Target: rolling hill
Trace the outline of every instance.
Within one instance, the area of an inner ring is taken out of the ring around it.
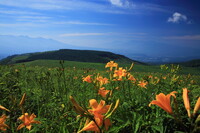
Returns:
[[[38,60],[59,60],[74,61],[81,62],[100,63],[106,63],[112,60],[117,62],[120,63],[131,63],[133,62],[137,64],[145,64],[128,58],[122,55],[116,54],[109,52],[102,51],[86,50],[81,50],[63,49],[59,49],[61,50],[42,52],[32,53],[16,55],[10,56],[0,61],[0,64],[8,64],[23,63]]]
[[[187,62],[177,63],[183,66],[190,67],[200,67],[200,59],[194,59],[196,60],[185,61]]]

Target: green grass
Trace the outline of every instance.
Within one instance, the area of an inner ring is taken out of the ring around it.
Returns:
[[[24,60],[28,58],[30,56],[26,55],[21,55],[23,56],[17,56],[12,59],[12,62],[16,62],[18,60]]]
[[[64,133],[72,133],[82,129],[85,122],[85,117],[92,118],[94,117],[82,114],[80,118],[76,116],[81,114],[76,112],[68,96],[73,96],[77,102],[81,106],[86,110],[91,109],[89,106],[89,100],[95,99],[99,102],[104,99],[106,105],[113,105],[110,111],[114,108],[115,102],[119,99],[120,103],[116,110],[111,115],[101,114],[108,116],[112,123],[112,125],[106,133],[140,132],[143,133],[150,132],[154,133],[161,132],[165,133],[174,132],[190,132],[198,126],[198,125],[194,123],[196,116],[188,118],[186,109],[184,107],[182,95],[182,88],[188,88],[190,91],[189,95],[191,106],[191,114],[197,100],[200,95],[199,88],[200,90],[200,75],[193,75],[177,74],[177,71],[170,67],[167,71],[161,71],[159,66],[153,66],[135,65],[132,71],[122,78],[122,81],[115,81],[119,77],[113,78],[113,72],[108,72],[109,68],[105,68],[105,64],[97,63],[89,63],[69,61],[60,64],[59,61],[47,60],[36,60],[38,61],[26,62],[25,64],[9,65],[0,66],[0,104],[11,111],[7,112],[2,109],[0,113],[9,116],[5,122],[9,127],[6,132],[16,132],[16,129],[22,122],[18,119],[24,111],[30,114],[33,113],[37,116],[35,120],[39,120],[42,124],[34,124],[30,132],[55,133],[55,132]],[[168,94],[173,91],[177,91],[176,96],[176,101],[171,98],[172,108],[176,116],[176,119],[156,105],[148,106],[151,101],[155,99],[156,95],[160,93]],[[106,90],[112,91],[112,94],[108,93],[105,98],[98,94],[100,87],[105,87]],[[97,77],[102,76],[110,81],[106,84],[101,85],[97,78]],[[92,83],[83,82],[83,78],[91,74],[91,79]],[[25,101],[22,107],[19,106],[21,98],[24,93],[26,93]],[[145,88],[138,85],[140,82],[145,80],[148,83]],[[129,68],[131,64],[119,64],[120,67]],[[133,81],[128,80],[130,73],[137,80]],[[24,133],[29,133],[27,129],[24,128],[17,132]],[[185,69],[188,71],[192,71],[192,69]],[[185,67],[181,70],[184,71]],[[179,104],[175,106],[177,102]],[[149,77],[151,74],[152,78]]]
[[[105,64],[103,63],[91,63],[85,62],[69,61],[65,61],[64,63],[64,67],[72,68],[75,67],[81,69],[81,68],[86,69],[91,69],[102,70],[100,71],[105,70]],[[56,60],[34,60],[36,61],[32,61],[24,63],[19,63],[18,65],[24,64],[28,66],[37,66],[54,67],[59,67],[60,65],[60,61]],[[160,66],[156,65],[145,65],[135,64],[134,67],[133,71],[138,72],[143,72],[159,73],[163,73],[163,71],[161,71]],[[181,67],[180,74],[187,74],[200,75],[200,67]],[[121,64],[120,66],[125,68],[126,67],[128,68],[132,65],[130,64]]]

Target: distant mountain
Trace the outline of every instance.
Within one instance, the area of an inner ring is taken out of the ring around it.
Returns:
[[[198,56],[176,56],[178,57],[170,56],[151,56],[143,54],[123,54],[126,56],[132,59],[143,62],[151,64],[164,64],[175,63],[175,64],[189,61],[194,60],[200,59],[200,56],[196,55]]]
[[[120,63],[130,63],[134,62],[140,64],[145,64],[137,61],[135,61],[122,55],[116,54],[109,52],[102,51],[86,50],[81,50],[63,49],[59,49],[61,50],[53,51],[41,52],[16,55],[10,56],[0,61],[1,64],[11,64],[27,62],[37,60],[65,60],[70,61],[87,62],[102,63],[106,63],[112,60],[117,62]]]
[[[4,55],[4,57],[15,54],[29,53],[36,52],[40,52],[53,50],[62,49],[81,49],[81,47],[77,47],[72,45],[67,44],[51,39],[41,38],[34,38],[26,36],[22,36],[4,35],[0,35],[0,54]]]

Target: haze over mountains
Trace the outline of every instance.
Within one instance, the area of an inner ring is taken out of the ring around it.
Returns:
[[[175,62],[179,62],[188,61],[194,59],[199,59],[200,57],[200,55],[194,56],[186,56],[188,55],[182,56],[178,56],[162,55],[158,56],[152,55],[147,55],[144,53],[139,53],[131,52],[131,50],[127,51],[125,50],[113,49],[109,49],[86,47],[76,46],[68,44],[63,43],[52,39],[40,38],[34,38],[26,36],[18,36],[4,35],[0,35],[0,59],[4,58],[11,55],[18,54],[47,51],[62,49],[72,49],[91,50],[98,50],[114,52],[115,53],[124,55],[134,60],[137,60],[142,62],[155,63],[162,63]]]

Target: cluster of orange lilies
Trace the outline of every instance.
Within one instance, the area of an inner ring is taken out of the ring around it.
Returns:
[[[21,113],[24,115],[22,115],[17,119],[22,121],[22,122],[17,128],[17,130],[19,130],[23,128],[24,127],[25,127],[29,130],[31,130],[32,124],[39,124],[42,122],[35,120],[36,116],[33,112],[30,116],[28,113]],[[6,129],[10,127],[5,123],[8,116],[7,117],[4,113],[0,118],[0,130],[4,131],[8,130]],[[22,110],[22,112],[24,112],[23,109],[24,111],[23,106],[23,104],[25,100],[26,95],[24,92],[24,95],[23,95],[21,100],[19,104],[19,106]],[[11,111],[3,106],[0,105],[0,109],[3,110],[10,112],[11,112]]]
[[[101,133],[108,130],[109,126],[111,126],[111,121],[109,118],[112,114],[117,108],[119,104],[119,99],[115,101],[115,105],[113,108],[113,103],[106,105],[107,101],[105,100],[102,100],[98,103],[96,99],[90,99],[89,102],[89,109],[84,108],[80,106],[72,96],[70,96],[70,99],[73,105],[75,112],[79,114],[79,117],[83,119],[85,122],[84,126],[82,126],[82,129],[77,132],[88,131],[92,131],[96,132]],[[83,82],[85,82],[92,83],[96,89],[97,87],[98,89],[98,94],[102,96],[105,99],[106,99],[107,94],[110,93],[109,97],[110,96],[112,95],[112,91],[110,90],[106,90],[105,86],[104,85],[109,83],[109,79],[98,74],[94,79],[92,74],[85,77],[83,77]],[[111,76],[113,77],[117,80],[122,80],[122,77],[125,77],[127,73],[125,69],[120,68],[117,70],[115,69],[114,74]],[[105,67],[110,67],[110,71],[113,71],[114,69],[113,68],[117,68],[118,66],[118,64],[111,61],[112,62],[108,62]]]
[[[126,69],[121,68],[123,67],[118,67],[118,64],[113,61],[109,61],[105,66],[105,68],[110,68],[109,70],[110,74],[110,78],[109,79],[101,76],[98,73],[97,77],[96,77],[92,75],[87,75],[87,76],[82,78],[84,83],[85,82],[92,83],[95,87],[99,89],[98,92],[98,94],[105,98],[108,93],[112,94],[112,91],[108,90],[107,91],[105,87],[102,86],[112,81],[119,81],[128,80],[132,82],[134,84],[136,84],[136,79],[129,71],[133,68],[134,64],[132,64],[130,68],[128,70]],[[145,80],[140,80],[137,85],[142,88],[148,88],[145,86],[149,83]]]

